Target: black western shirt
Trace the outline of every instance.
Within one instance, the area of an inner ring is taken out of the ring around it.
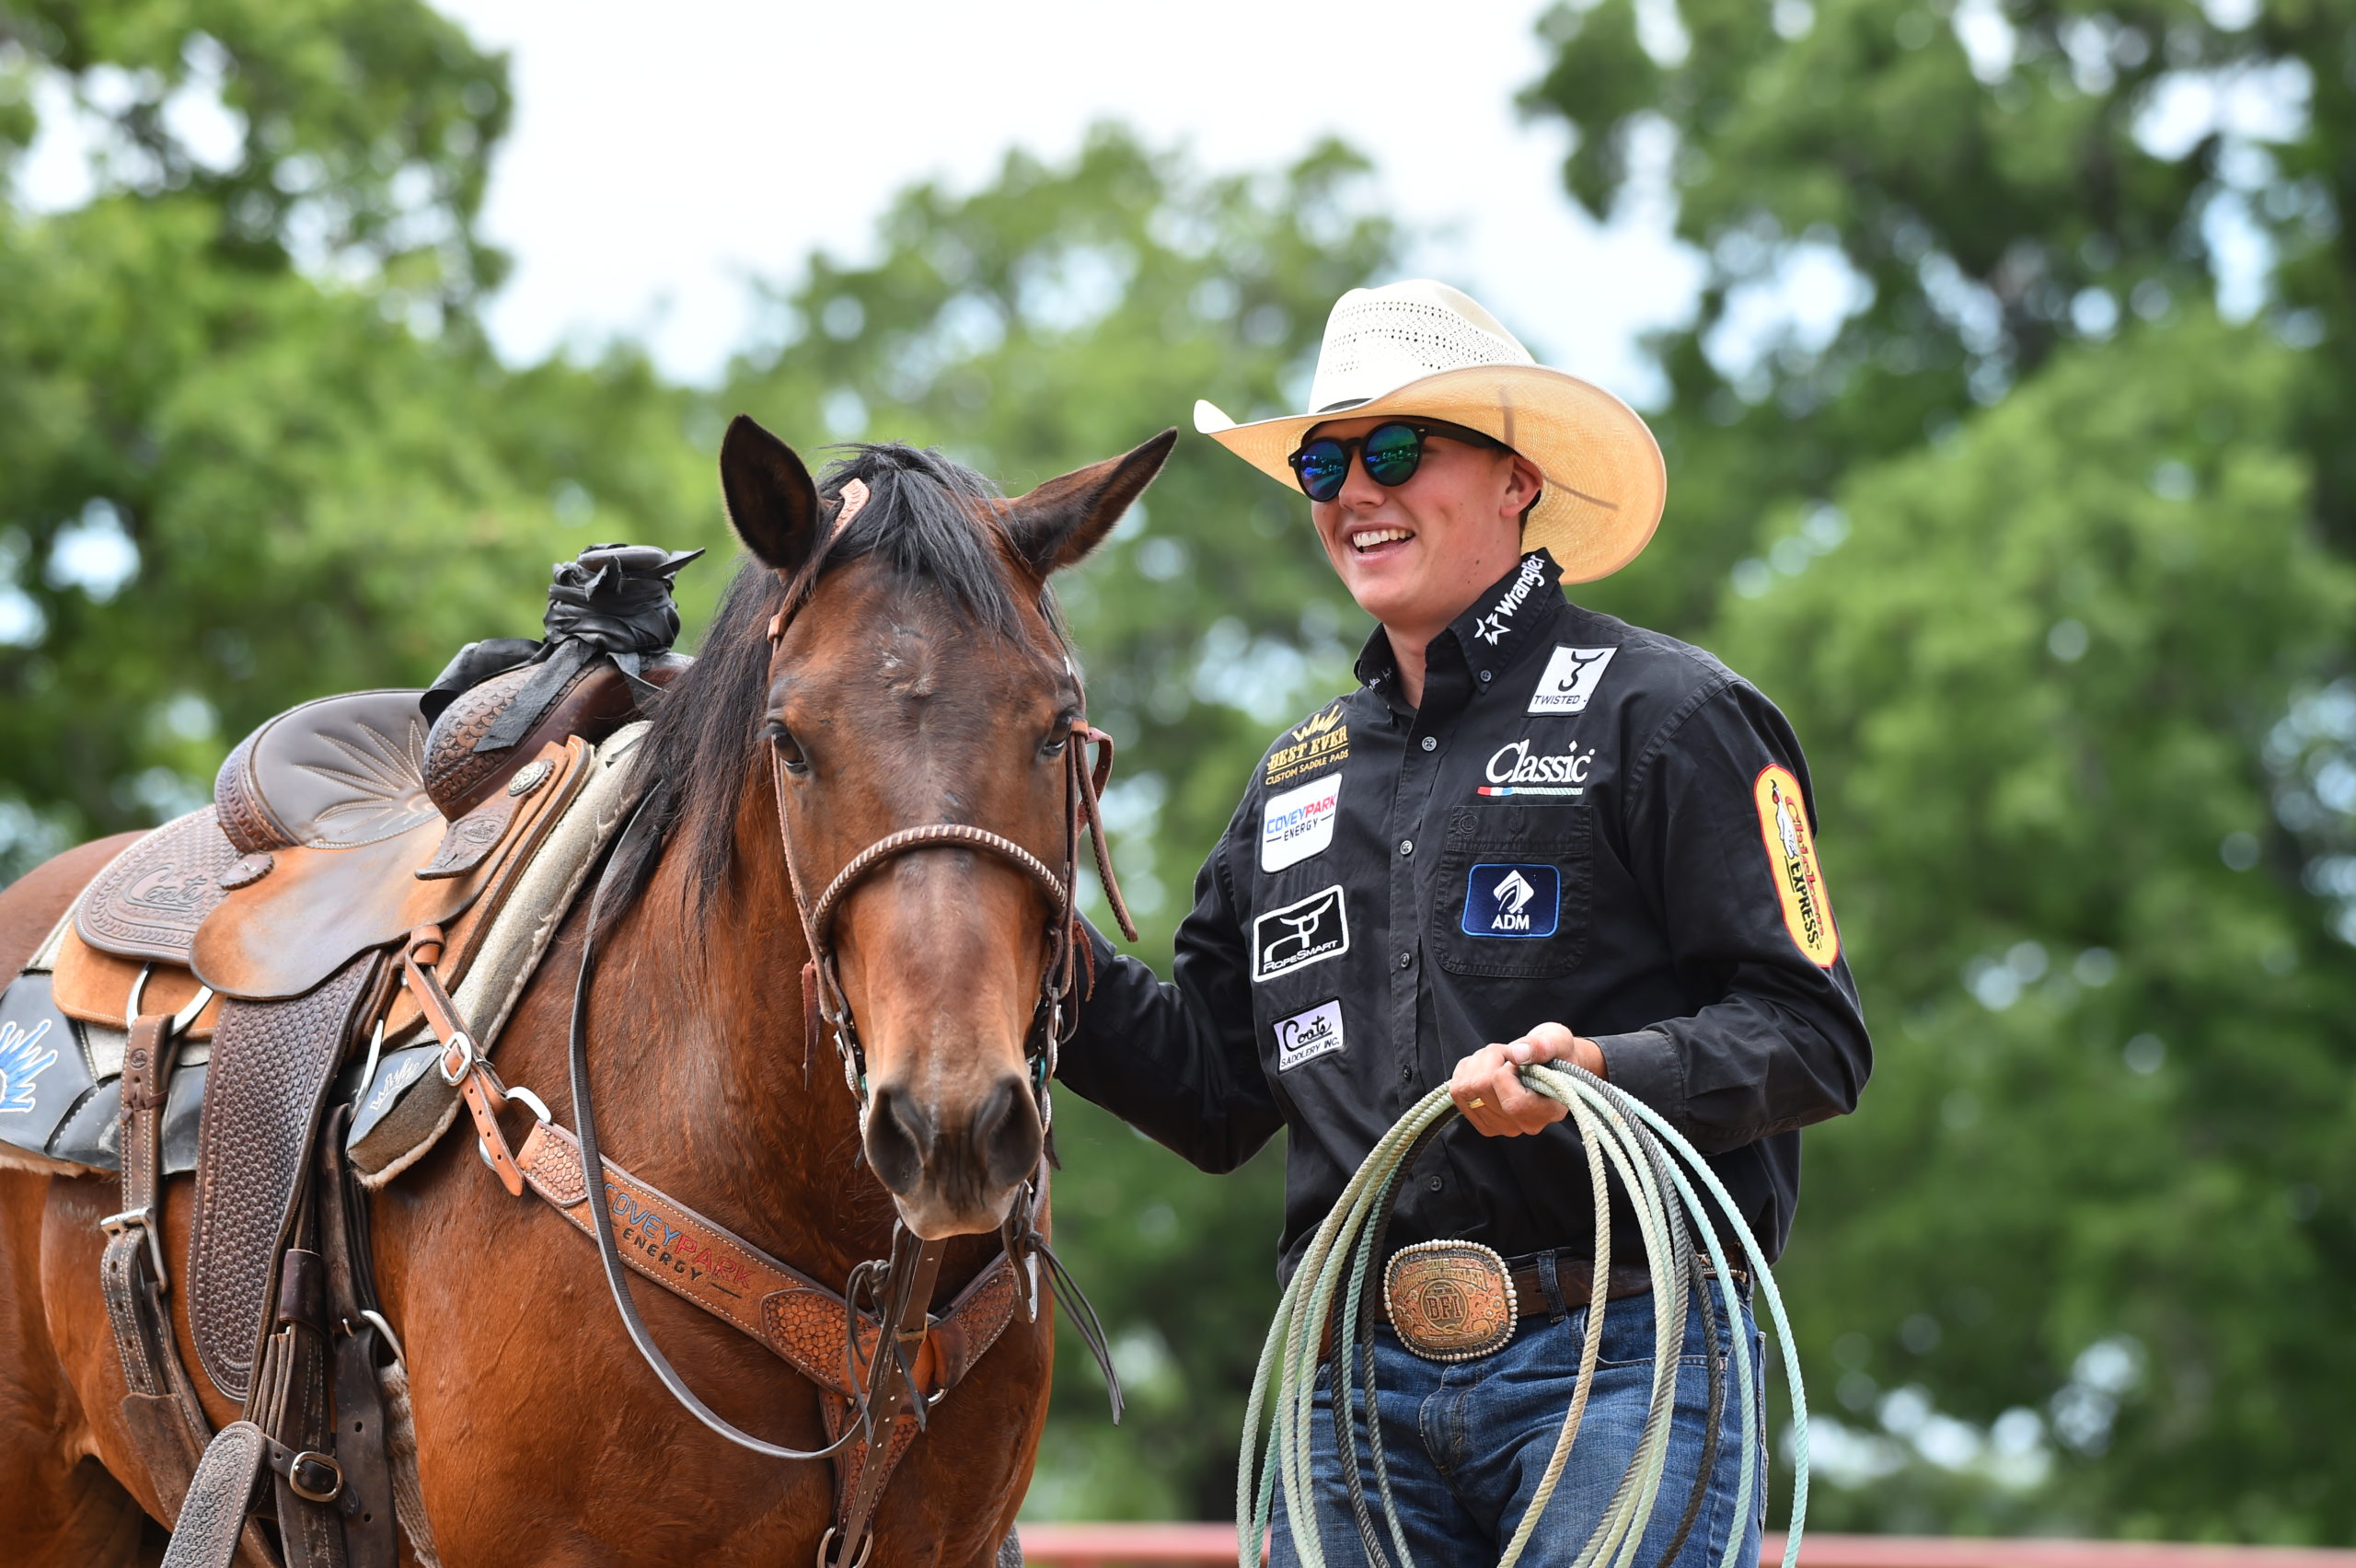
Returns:
[[[1233,1169],[1284,1126],[1290,1136],[1279,1272],[1286,1276],[1365,1155],[1397,1119],[1472,1051],[1553,1020],[1599,1043],[1615,1085],[1661,1113],[1708,1158],[1770,1257],[1780,1254],[1797,1198],[1800,1126],[1853,1110],[1870,1067],[1870,1046],[1816,855],[1807,766],[1785,719],[1755,689],[1703,651],[1565,602],[1551,557],[1533,551],[1428,647],[1422,705],[1405,705],[1385,634],[1378,628],[1358,663],[1362,686],[1279,735],[1196,880],[1195,906],[1177,932],[1172,985],[1097,938],[1097,979],[1059,1065],[1063,1082],[1207,1170]],[[1459,1122],[1427,1148],[1403,1192],[1390,1241],[1461,1237],[1507,1254],[1593,1247],[1593,1202],[1579,1137],[1567,1121],[1531,1137],[1491,1138]],[[1614,1255],[1642,1258],[1632,1215],[1615,1195]]]

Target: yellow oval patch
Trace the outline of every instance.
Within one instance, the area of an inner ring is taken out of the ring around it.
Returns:
[[[1763,842],[1788,932],[1803,955],[1820,967],[1831,967],[1839,956],[1839,940],[1800,788],[1793,773],[1779,765],[1771,765],[1760,772],[1753,785]]]

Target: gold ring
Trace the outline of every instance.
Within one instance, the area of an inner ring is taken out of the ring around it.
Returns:
[[[1484,1098],[1476,1097],[1467,1101],[1467,1109],[1479,1109],[1484,1105]]]

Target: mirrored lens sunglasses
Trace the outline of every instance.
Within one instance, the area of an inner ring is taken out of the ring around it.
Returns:
[[[1301,489],[1315,502],[1334,501],[1345,484],[1354,454],[1360,458],[1369,478],[1383,488],[1397,488],[1411,479],[1419,469],[1427,439],[1436,436],[1482,447],[1503,450],[1502,444],[1480,432],[1441,421],[1384,421],[1357,438],[1320,437],[1305,443],[1287,458]]]

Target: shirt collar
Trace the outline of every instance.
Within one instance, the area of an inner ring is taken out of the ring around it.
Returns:
[[[1452,638],[1465,665],[1498,670],[1513,660],[1561,608],[1560,569],[1547,551],[1539,548],[1524,555],[1514,569],[1485,589],[1426,651],[1427,670],[1445,639]],[[1355,667],[1362,683],[1383,689],[1395,699],[1396,660],[1386,630],[1378,625],[1365,644]]]

